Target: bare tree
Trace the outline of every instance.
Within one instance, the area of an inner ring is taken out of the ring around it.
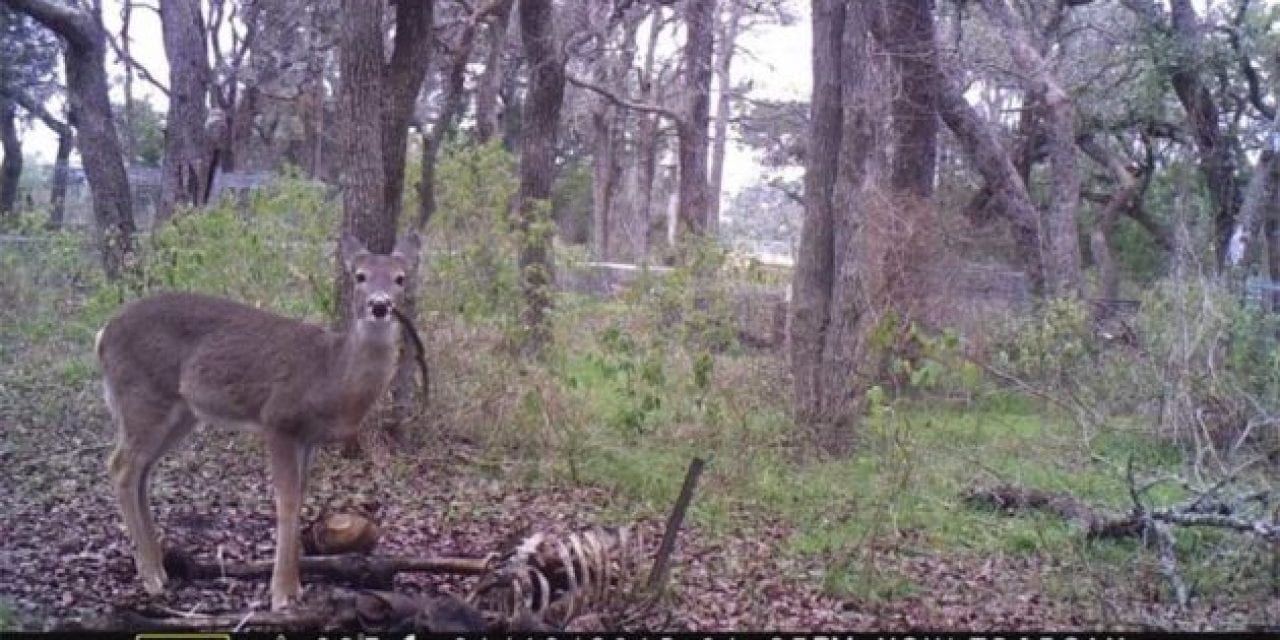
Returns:
[[[523,347],[526,354],[539,355],[550,337],[546,314],[551,302],[551,285],[553,280],[549,215],[547,210],[554,177],[556,142],[565,83],[564,62],[560,52],[560,43],[554,31],[553,4],[551,0],[519,0],[519,19],[526,61],[529,68],[529,88],[523,107],[521,136],[520,183],[516,204],[517,226],[522,236],[518,262],[523,302],[521,321],[526,332]]]
[[[70,113],[78,129],[82,161],[90,187],[104,270],[109,278],[114,279],[122,274],[128,256],[132,254],[135,227],[132,212],[132,200],[119,139],[112,119],[105,65],[106,36],[97,17],[87,10],[75,8],[50,0],[2,0],[5,5],[29,15],[62,37],[64,44],[64,57]]]

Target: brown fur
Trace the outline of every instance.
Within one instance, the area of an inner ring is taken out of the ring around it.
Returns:
[[[146,590],[160,593],[166,579],[161,562],[161,551],[147,501],[147,479],[153,464],[199,423],[247,428],[263,434],[269,453],[277,505],[277,553],[272,585],[272,608],[282,609],[301,594],[298,573],[298,518],[306,472],[315,444],[353,434],[376,401],[386,392],[396,368],[399,333],[393,309],[403,299],[402,281],[416,265],[416,236],[388,256],[373,256],[348,237],[343,240],[344,264],[356,281],[352,298],[354,320],[344,334],[223,299],[191,293],[163,293],[129,304],[98,334],[95,347],[103,369],[105,398],[120,435],[108,465],[127,528],[136,545],[135,558]]]

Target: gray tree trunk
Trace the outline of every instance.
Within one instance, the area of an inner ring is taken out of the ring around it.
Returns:
[[[682,54],[685,67],[684,89],[686,105],[678,122],[680,176],[679,183],[679,232],[701,237],[707,233],[710,195],[708,179],[709,99],[712,70],[716,0],[697,0],[685,6],[686,42]]]
[[[539,356],[551,336],[546,313],[550,306],[553,275],[549,202],[554,178],[556,144],[565,83],[564,62],[560,53],[560,44],[554,29],[553,4],[551,0],[519,0],[519,20],[526,61],[529,69],[529,85],[521,119],[520,184],[516,202],[517,226],[522,236],[518,262],[523,303],[520,319],[525,332],[521,351],[530,356]]]
[[[178,206],[202,206],[207,200],[212,149],[206,134],[206,122],[209,116],[206,100],[211,88],[211,74],[205,40],[205,30],[199,0],[173,0],[160,3],[161,23],[166,56],[169,69],[169,103],[166,121],[160,200],[156,213],[156,223],[169,218]]]
[[[57,230],[63,227],[65,216],[65,206],[69,174],[69,159],[74,146],[74,138],[69,131],[63,135],[59,135],[50,189],[50,215],[47,226],[49,229]]]
[[[513,0],[502,0],[489,24],[486,35],[487,46],[485,67],[478,83],[476,99],[476,139],[481,145],[491,140],[500,127],[497,103],[503,75],[502,65]]]
[[[23,168],[22,145],[16,128],[17,108],[13,101],[0,96],[0,148],[5,156],[0,164],[0,220],[16,218],[18,186]]]
[[[1078,234],[1077,209],[1080,197],[1081,179],[1076,157],[1074,109],[1071,99],[1055,78],[1047,62],[1033,45],[1025,26],[1017,18],[1004,0],[982,0],[984,8],[1001,29],[1012,57],[1030,94],[1037,96],[1044,103],[1046,124],[1045,129],[1050,164],[1052,168],[1052,192],[1047,218],[1050,288],[1054,295],[1081,297],[1083,282]]]

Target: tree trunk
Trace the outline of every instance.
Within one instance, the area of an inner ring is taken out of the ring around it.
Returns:
[[[661,220],[653,215],[653,201],[657,164],[659,121],[656,114],[646,112],[638,114],[638,131],[636,135],[636,166],[634,174],[633,203],[630,211],[632,236],[629,243],[634,249],[637,259],[644,260],[649,253],[651,232],[655,220]],[[655,6],[651,19],[640,83],[640,96],[643,102],[653,104],[658,93],[654,72],[657,42],[662,29],[663,15],[661,6]]]
[[[935,51],[934,55],[926,57],[928,77],[935,88],[940,117],[956,137],[965,155],[973,167],[983,178],[999,210],[1011,223],[1020,260],[1035,291],[1039,292],[1044,289],[1046,264],[1040,229],[1040,215],[1032,201],[1017,167],[992,126],[984,120],[966,100],[959,84],[951,71],[945,70]]]
[[[50,215],[47,225],[48,229],[59,230],[63,227],[65,215],[65,204],[68,185],[68,168],[70,155],[74,147],[74,137],[68,132],[59,136],[50,189]]]
[[[421,178],[417,186],[419,198],[418,227],[422,228],[428,223],[436,208],[435,193],[435,169],[440,149],[449,133],[458,114],[462,111],[466,68],[474,43],[475,33],[483,16],[478,14],[472,16],[463,30],[459,42],[454,48],[454,54],[448,65],[442,69],[444,77],[442,105],[436,120],[423,137],[421,148]]]
[[[540,355],[550,335],[545,314],[550,305],[553,276],[551,254],[551,230],[549,204],[554,176],[557,133],[564,91],[565,77],[559,42],[554,33],[553,4],[551,0],[519,0],[519,19],[525,55],[529,70],[529,86],[523,109],[521,133],[520,184],[517,197],[518,229],[522,233],[518,261],[523,301],[521,320],[525,333],[522,348],[527,355]]]
[[[1088,155],[1112,173],[1118,187],[1097,214],[1097,219],[1090,232],[1090,248],[1099,272],[1099,283],[1096,297],[1106,300],[1113,300],[1119,298],[1119,273],[1110,249],[1110,241],[1119,215],[1133,204],[1140,190],[1141,184],[1126,168],[1123,161],[1116,155],[1109,152],[1089,134],[1085,133],[1079,137],[1079,147]],[[1099,309],[1105,314],[1110,307],[1104,304]]]
[[[5,0],[10,7],[28,14],[61,36],[64,42],[64,56],[70,117],[78,127],[82,162],[90,188],[104,269],[108,278],[114,280],[121,275],[133,250],[132,239],[135,227],[132,215],[132,199],[118,136],[112,119],[105,62],[106,41],[97,16],[52,0]]]
[[[933,86],[929,81],[927,57],[934,55],[934,29],[932,12],[929,0],[892,0],[885,3],[886,28],[889,36],[886,43],[896,82],[892,103],[892,126],[890,186],[896,193],[907,194],[926,200],[932,197],[937,163],[937,142],[939,123]]]
[[[808,429],[811,442],[822,448],[847,448],[849,434],[829,415],[824,356],[827,328],[830,320],[831,294],[835,273],[834,239],[837,214],[834,201],[842,141],[842,53],[842,42],[848,6],[839,0],[815,0],[812,7],[812,86],[811,115],[804,181],[805,211],[794,277],[790,344],[795,406],[798,422]]]
[[[708,218],[709,228],[714,235],[718,230],[722,186],[729,120],[731,116],[732,99],[731,66],[742,14],[745,6],[745,0],[730,0],[730,14],[719,42],[719,51],[716,61],[715,72],[718,92],[715,121],[715,131],[712,151],[709,188],[710,194]]]
[[[478,83],[476,99],[476,139],[481,145],[490,141],[501,126],[498,116],[497,101],[503,76],[502,63],[513,0],[502,0],[496,9],[487,29],[487,45],[485,66]]]
[[[1219,110],[1208,87],[1202,82],[1200,74],[1204,64],[1201,42],[1206,36],[1191,0],[1170,0],[1170,25],[1166,28],[1160,6],[1151,0],[1126,0],[1125,4],[1154,29],[1168,34],[1172,40],[1172,54],[1158,60],[1169,74],[1171,84],[1187,116],[1199,157],[1199,168],[1210,194],[1214,210],[1215,248],[1219,267],[1226,266],[1229,243],[1235,219],[1239,192],[1230,142],[1221,127]]]
[[[122,137],[122,148],[127,164],[132,165],[136,157],[137,142],[135,136],[136,129],[134,118],[134,94],[133,89],[134,69],[131,63],[131,29],[133,2],[127,1],[121,3],[120,52],[120,61],[124,69],[122,86],[124,102],[123,107],[123,113],[124,129]],[[160,8],[163,16],[164,8],[162,2]]]
[[[23,162],[21,142],[17,132],[16,122],[17,112],[16,106],[10,99],[0,97],[0,149],[4,154],[3,160],[0,164],[0,220],[9,219],[16,219],[18,187],[23,167]]]
[[[1015,64],[1019,69],[1028,92],[1043,100],[1046,117],[1045,131],[1052,174],[1052,194],[1048,214],[1048,233],[1050,289],[1054,295],[1081,297],[1082,278],[1077,219],[1077,208],[1080,196],[1081,180],[1075,153],[1074,109],[1070,98],[1057,81],[1047,63],[1033,45],[1025,28],[1016,18],[1005,0],[982,0],[984,8],[1001,29]]]
[[[1226,265],[1233,274],[1236,284],[1243,284],[1245,263],[1253,237],[1257,235],[1259,226],[1268,216],[1265,210],[1274,202],[1273,191],[1280,187],[1280,109],[1266,133],[1266,146],[1259,155],[1258,162],[1246,187],[1244,201],[1234,225],[1226,253]]]
[[[395,210],[385,207],[386,182],[382,130],[384,118],[370,116],[369,105],[383,105],[383,18],[381,1],[343,0],[341,31],[339,35],[339,61],[344,161],[340,182],[343,200],[343,228],[375,253],[389,253],[394,246],[396,227]],[[351,286],[338,258],[337,323],[344,328],[349,321]]]
[[[387,209],[393,238],[402,207],[404,173],[407,148],[407,136],[414,105],[429,65],[431,51],[434,45],[433,30],[434,1],[430,0],[401,0],[392,4],[396,11],[394,44],[389,64],[379,66],[383,77],[381,89],[381,125],[382,157],[385,177],[383,207]]]
[[[709,102],[717,0],[697,0],[685,6],[686,40],[683,56],[686,79],[684,86],[687,100],[683,115],[676,124],[678,133],[680,173],[679,188],[680,207],[678,216],[681,233],[704,236],[708,229],[709,200],[707,168],[709,135]]]
[[[156,213],[156,224],[160,223],[172,216],[176,207],[182,205],[197,207],[206,203],[212,149],[205,130],[208,114],[206,98],[210,91],[211,73],[206,51],[205,28],[198,0],[173,0],[160,3],[161,22],[166,56],[169,68],[169,103],[165,131],[165,147],[163,156],[160,201]]]

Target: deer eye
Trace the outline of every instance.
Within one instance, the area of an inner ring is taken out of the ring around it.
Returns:
[[[355,275],[355,281],[358,283],[364,283],[367,278],[366,274],[363,272],[357,272]]]
[[[395,276],[394,281],[397,286],[402,286],[404,283],[404,279],[405,279],[403,274],[399,274]]]

